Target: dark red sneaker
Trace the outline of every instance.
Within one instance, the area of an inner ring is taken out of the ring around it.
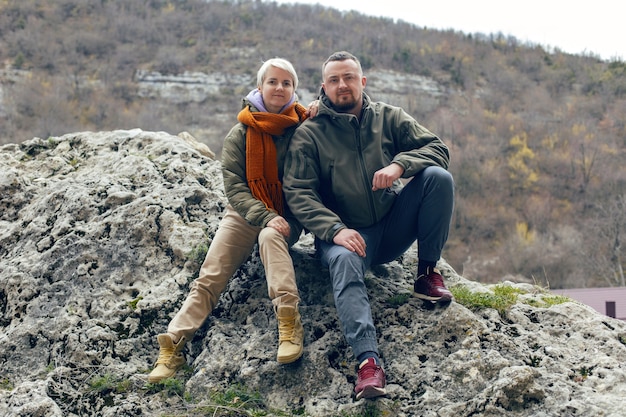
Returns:
[[[354,391],[357,400],[364,398],[372,398],[385,395],[386,393],[386,377],[383,368],[379,365],[377,365],[374,358],[368,358],[359,365],[357,381]]]
[[[418,276],[414,284],[414,296],[421,299],[433,301],[450,302],[453,298],[453,294],[445,287],[442,276],[436,268],[428,268],[427,273]]]

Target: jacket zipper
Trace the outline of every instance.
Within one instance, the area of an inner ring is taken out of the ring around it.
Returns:
[[[356,138],[356,142],[359,160],[364,186],[364,193],[368,196],[370,219],[370,223],[374,223],[376,220],[376,211],[374,203],[373,194],[368,190],[371,186],[371,182],[367,175],[367,169],[363,155],[363,150],[361,144],[361,127],[359,122],[357,120]]]

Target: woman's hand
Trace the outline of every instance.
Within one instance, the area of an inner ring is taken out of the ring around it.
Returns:
[[[315,100],[308,104],[305,114],[310,118],[314,118],[317,114],[319,109],[319,100]]]
[[[288,222],[281,216],[277,216],[269,221],[267,224],[267,227],[271,227],[278,231],[280,233],[287,238],[289,237],[290,233],[290,227]]]

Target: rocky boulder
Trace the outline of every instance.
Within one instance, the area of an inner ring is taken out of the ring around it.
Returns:
[[[507,282],[500,286],[515,289],[520,298],[505,308],[464,303],[461,297],[444,308],[435,308],[409,297],[416,261],[415,248],[395,261],[368,272],[367,281],[389,383],[386,399],[353,401],[351,394],[355,380],[354,359],[343,337],[335,311],[327,273],[316,260],[310,235],[303,236],[293,253],[302,300],[301,311],[305,332],[305,355],[297,363],[285,366],[276,364],[277,327],[257,250],[232,278],[217,307],[185,350],[189,366],[164,384],[148,384],[145,379],[158,352],[156,339],[183,302],[214,234],[226,203],[219,164],[210,150],[189,135],[135,130],[94,133],[86,132],[4,145],[0,152],[0,415],[56,417],[76,416],[249,415],[288,416],[622,416],[626,387],[626,323],[604,316],[577,302],[546,303],[547,291],[527,284]],[[463,279],[443,261],[440,265],[451,289],[495,298],[494,287]]]

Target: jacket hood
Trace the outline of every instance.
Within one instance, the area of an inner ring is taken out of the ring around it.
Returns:
[[[250,106],[252,111],[256,111],[267,112],[262,96],[262,95],[258,89],[254,89],[249,92],[247,96],[243,98],[242,103],[242,109],[246,107],[246,106]],[[282,113],[285,109],[298,100],[298,95],[294,92],[288,103],[284,105],[281,109],[279,113]]]

